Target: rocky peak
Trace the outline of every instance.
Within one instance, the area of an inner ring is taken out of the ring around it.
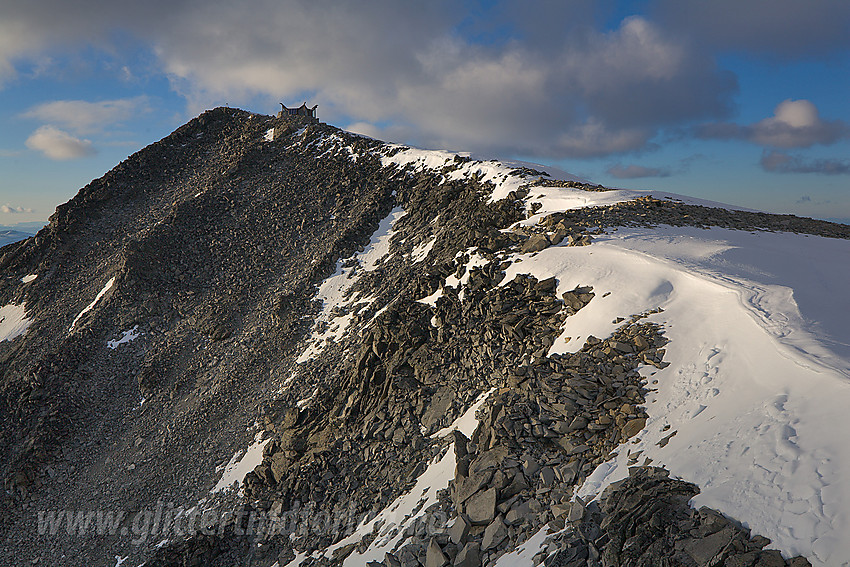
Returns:
[[[550,565],[639,565],[669,561],[685,565],[786,565],[735,522],[712,511],[686,507],[695,486],[669,478],[636,453],[629,460],[638,468],[599,502],[584,502],[574,493],[597,467],[641,433],[647,419],[648,372],[665,367],[665,326],[647,319],[653,313],[622,313],[609,337],[585,337],[573,352],[550,352],[568,319],[605,296],[584,283],[572,287],[523,272],[520,262],[555,246],[593,246],[594,238],[613,226],[675,222],[767,230],[781,227],[846,236],[833,226],[707,210],[652,199],[546,214],[535,223],[534,191],[542,172],[520,168],[503,174],[517,185],[505,199],[493,200],[484,165],[456,156],[428,169],[392,160],[405,149],[328,127],[220,108],[206,112],[84,187],[36,237],[0,249],[0,304],[24,304],[33,322],[22,339],[0,342],[0,423],[6,556],[36,564],[74,555],[82,564],[113,565],[115,555],[148,565],[288,565],[378,564],[388,566],[493,565],[545,530],[551,533],[533,561]],[[124,513],[112,531],[37,535],[32,510],[118,510]],[[181,533],[139,525],[165,502],[179,507],[194,526]],[[212,488],[235,469],[240,490]],[[561,185],[576,191],[603,191],[603,187],[564,181]],[[445,476],[443,487],[422,484],[436,471]],[[26,288],[19,284],[25,274],[39,274]],[[230,467],[216,468],[236,452]]]

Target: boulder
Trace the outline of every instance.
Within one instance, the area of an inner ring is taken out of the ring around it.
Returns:
[[[584,503],[580,498],[576,497],[575,501],[571,503],[567,519],[568,522],[577,522],[582,520],[585,514],[586,509]]]
[[[496,547],[508,537],[508,531],[501,515],[499,515],[489,524],[485,530],[481,544],[481,549],[485,551]]]
[[[550,242],[546,235],[538,233],[536,234],[532,234],[529,238],[523,245],[521,249],[522,253],[529,253],[538,252],[550,246]]]
[[[554,470],[551,466],[547,466],[540,470],[540,477],[543,488],[551,488],[555,481],[556,475]]]
[[[449,531],[450,540],[457,546],[461,546],[466,542],[471,526],[469,522],[462,516],[458,516]]]
[[[646,423],[646,418],[636,418],[638,419],[633,419],[627,422],[623,428],[623,436],[627,439],[631,438],[637,434],[645,427]]]
[[[465,511],[471,522],[477,525],[489,525],[492,521],[495,515],[495,509],[497,501],[497,492],[495,488],[481,491],[472,496],[465,505]]]
[[[497,468],[508,456],[508,448],[498,445],[478,456],[470,465],[470,472],[473,473],[487,469]]]
[[[454,391],[449,386],[443,386],[438,389],[431,398],[428,408],[425,412],[421,419],[421,423],[427,428],[429,428],[436,424],[444,417],[454,401],[455,395]]]
[[[480,548],[480,544],[477,542],[468,542],[461,550],[455,558],[454,567],[481,567]]]
[[[493,470],[489,469],[472,473],[469,477],[459,481],[456,480],[456,491],[454,500],[458,506],[466,502],[469,498],[487,485],[493,477]]]
[[[517,525],[522,523],[529,518],[532,512],[527,502],[523,502],[523,503],[515,505],[512,509],[508,511],[505,517],[505,522],[510,525]]]
[[[425,567],[445,567],[449,562],[435,538],[432,538],[429,543],[427,550]]]
[[[699,565],[720,564],[722,559],[719,557],[729,546],[738,534],[731,526],[727,528],[701,539],[694,539],[686,540],[682,545],[684,552]]]

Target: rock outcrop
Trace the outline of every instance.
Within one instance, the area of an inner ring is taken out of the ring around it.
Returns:
[[[300,124],[222,107],[205,113],[83,188],[37,236],[0,249],[0,304],[25,303],[34,323],[24,337],[0,343],[0,467],[5,489],[0,495],[0,522],[7,542],[0,553],[4,563],[112,565],[115,555],[148,565],[285,565],[297,557],[302,565],[340,565],[392,541],[372,565],[434,567],[491,565],[545,529],[552,534],[535,561],[549,565],[806,565],[804,558],[787,562],[731,519],[686,505],[697,489],[630,454],[635,471],[596,503],[575,498],[576,487],[646,425],[647,375],[666,366],[664,327],[643,313],[623,313],[610,337],[587,337],[572,355],[549,353],[567,320],[599,298],[589,285],[563,289],[557,281],[509,271],[519,255],[539,253],[552,246],[591,246],[599,233],[621,226],[667,224],[804,232],[847,238],[846,227],[803,219],[710,209],[649,198],[616,205],[549,214],[534,223],[533,189],[541,173],[525,168],[510,172],[525,184],[506,198],[490,203],[491,186],[476,175],[452,176],[469,161],[457,156],[437,171],[392,165],[389,158],[402,149],[320,124]],[[414,486],[430,464],[453,458],[454,470],[448,486],[396,524],[374,523],[367,534],[358,531]],[[240,479],[240,490],[209,491],[223,475],[218,465],[253,441],[257,459]],[[47,511],[92,511],[91,524],[48,524]],[[394,211],[396,222],[384,232],[386,254],[366,261],[371,237]],[[457,423],[462,416],[479,421],[466,435]],[[602,191],[601,186],[561,182],[577,190]],[[22,288],[19,279],[29,273],[39,277]],[[95,514],[115,510],[111,524]]]

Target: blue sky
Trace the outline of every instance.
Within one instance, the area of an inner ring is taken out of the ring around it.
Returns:
[[[161,138],[207,108],[228,105],[272,115],[280,102],[318,104],[322,121],[385,140],[551,164],[608,186],[665,190],[773,212],[850,220],[850,3],[843,0],[585,1],[436,1],[421,3],[374,0],[368,2],[252,0],[238,3],[220,0],[150,0],[146,3],[90,0],[5,0],[0,7],[0,226],[47,219],[56,207],[132,153]]]

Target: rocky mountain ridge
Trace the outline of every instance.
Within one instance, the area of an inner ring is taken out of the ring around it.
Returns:
[[[646,398],[655,386],[647,373],[665,366],[665,328],[642,313],[621,313],[615,333],[605,338],[588,337],[574,354],[549,354],[566,321],[599,297],[589,285],[561,291],[555,278],[505,277],[509,266],[553,246],[590,246],[601,233],[625,226],[684,225],[850,237],[850,227],[810,219],[708,208],[650,196],[603,206],[540,213],[537,188],[561,186],[591,193],[605,188],[570,181],[560,182],[527,167],[500,172],[517,187],[503,199],[493,200],[488,164],[455,155],[423,169],[400,160],[406,148],[350,134],[323,124],[309,125],[222,108],[205,113],[83,188],[37,236],[0,249],[0,305],[23,306],[28,323],[25,335],[0,342],[3,501],[4,562],[82,565],[146,564],[171,565],[373,564],[415,566],[509,564],[525,543],[538,541],[532,561],[549,565],[806,565],[764,549],[768,542],[714,511],[687,508],[696,487],[668,477],[639,454],[630,455],[634,474],[593,504],[575,497],[575,488],[640,432],[646,423]],[[238,479],[241,488],[213,490],[223,473],[217,466],[252,440],[256,460]],[[45,513],[113,511],[115,523],[102,529],[57,523],[51,535]],[[422,484],[435,471],[448,471],[445,488]],[[413,505],[402,515],[387,513],[408,494]],[[149,522],[164,503],[172,522]],[[176,517],[192,518],[193,529],[176,529]],[[282,528],[281,518],[300,519]]]

